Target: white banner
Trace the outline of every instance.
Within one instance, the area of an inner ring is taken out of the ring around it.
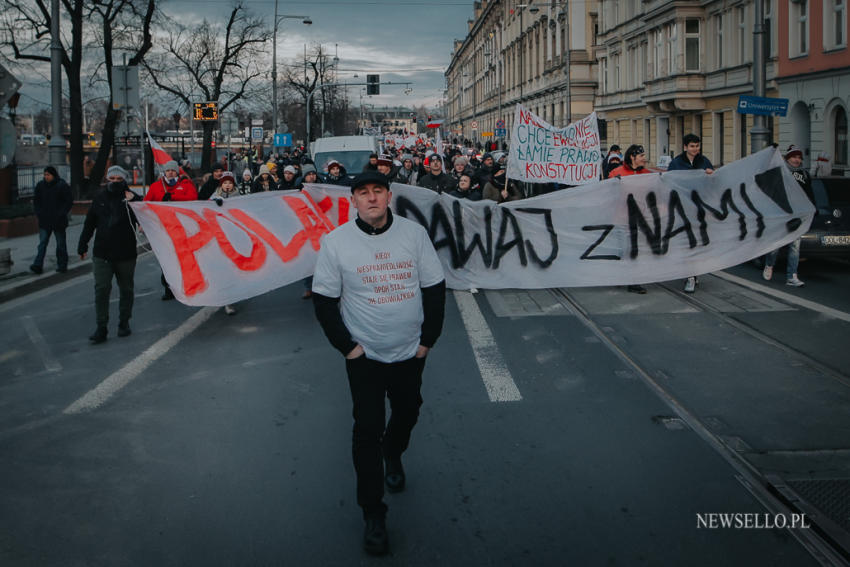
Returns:
[[[789,172],[777,150],[770,148],[719,169],[711,176],[702,171],[679,171],[623,177],[498,205],[491,201],[472,202],[412,186],[393,184],[393,212],[425,225],[444,265],[450,289],[545,288],[640,284],[683,278],[737,265],[788,243],[805,233],[814,215],[814,207]],[[348,220],[352,210],[347,187],[309,184],[306,191],[269,192],[229,199],[220,208],[210,201],[132,204],[178,300],[190,305],[221,305],[245,299],[311,275],[321,235]]]
[[[575,186],[594,182],[600,179],[601,153],[597,119],[595,112],[581,120],[559,129],[553,126],[517,103],[511,135],[507,171],[508,178],[537,183],[558,183]]]

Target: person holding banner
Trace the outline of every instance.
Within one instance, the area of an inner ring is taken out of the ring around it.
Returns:
[[[357,499],[366,523],[363,545],[367,553],[379,555],[388,552],[388,538],[385,521],[387,506],[383,501],[384,483],[390,492],[404,491],[406,478],[400,457],[406,449],[422,403],[421,386],[426,357],[441,333],[444,315],[446,285],[442,266],[426,230],[418,223],[393,215],[389,208],[391,195],[388,178],[377,172],[365,171],[353,180],[351,201],[358,214],[353,222],[344,223],[322,238],[314,273],[313,298],[316,315],[329,341],[344,357],[353,405],[352,451],[357,480]],[[385,401],[388,396],[391,408],[390,420],[386,422]]]
[[[522,190],[512,181],[507,178],[506,170],[502,169],[496,172],[492,177],[491,181],[487,182],[483,189],[482,194],[483,199],[495,201],[501,203],[509,201],[520,200],[523,198]]]
[[[632,144],[626,151],[624,157],[624,164],[610,171],[609,178],[651,173],[645,166],[647,162],[647,157],[643,145]],[[643,294],[647,293],[646,287],[640,285],[628,285],[627,290],[632,293]]]
[[[683,138],[683,143],[684,151],[673,159],[668,167],[668,171],[683,170],[695,170],[700,169],[705,171],[709,175],[714,173],[714,168],[710,160],[701,153],[701,139],[696,134],[690,133]],[[685,293],[694,293],[699,282],[697,276],[690,276],[685,280],[684,289]]]
[[[126,337],[132,333],[129,325],[134,299],[134,276],[137,254],[137,246],[135,229],[138,223],[134,214],[127,205],[127,201],[138,201],[142,198],[131,191],[128,185],[129,173],[120,166],[114,165],[107,170],[107,187],[94,197],[87,213],[77,250],[81,261],[87,256],[89,242],[94,234],[94,245],[92,255],[92,265],[94,280],[96,323],[96,329],[89,339],[94,344],[104,343],[108,337],[109,303],[113,277],[117,280],[119,291],[119,314],[118,337]]]
[[[192,201],[198,199],[198,193],[193,183],[187,178],[179,178],[179,167],[176,161],[171,160],[163,165],[163,175],[151,185],[143,200],[148,201]],[[162,273],[161,280],[164,290],[161,300],[166,301],[174,299],[170,286]]]

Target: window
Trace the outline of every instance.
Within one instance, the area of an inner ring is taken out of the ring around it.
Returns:
[[[773,4],[774,0],[765,0],[764,5],[764,22],[765,44],[765,50],[768,57],[774,57],[776,53],[776,43],[774,39],[774,32],[773,17],[774,13]]]
[[[838,106],[835,113],[834,127],[835,131],[834,138],[834,143],[835,153],[834,164],[837,166],[841,165],[846,167],[848,163],[848,121],[847,114],[843,107]]]
[[[846,47],[847,25],[846,0],[824,0],[824,33],[823,44],[824,50],[831,50]]]
[[[675,59],[677,51],[676,48],[676,43],[677,35],[675,22],[669,24],[666,26],[667,30],[666,55],[665,53],[666,59],[667,75],[670,76],[674,75],[676,71]]]
[[[739,6],[736,11],[737,13],[737,44],[737,64],[742,65],[746,60],[746,56],[748,32],[746,25],[746,6]]]
[[[613,82],[615,91],[619,92],[621,88],[620,77],[620,55],[617,54],[613,56],[614,81]]]
[[[796,57],[808,55],[808,0],[790,0],[789,35],[789,57]]]
[[[609,93],[608,72],[608,60],[604,56],[601,60],[600,70],[601,78],[602,89],[603,93]]]
[[[695,18],[688,18],[685,22],[685,68],[686,72],[700,72],[700,20]]]
[[[658,79],[661,75],[662,69],[662,57],[664,45],[663,40],[663,30],[659,27],[655,32],[655,49],[654,54],[653,77],[654,79]]]
[[[724,163],[725,129],[725,117],[723,112],[713,113],[714,122],[713,127],[713,149],[715,158],[714,163],[716,165],[721,165]]]
[[[719,69],[723,67],[723,13],[719,13],[714,16],[714,25],[716,37],[715,40],[715,68]]]

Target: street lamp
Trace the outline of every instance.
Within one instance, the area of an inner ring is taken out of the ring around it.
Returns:
[[[312,21],[309,16],[291,15],[278,15],[278,6],[279,0],[275,0],[275,10],[273,36],[273,64],[272,68],[273,96],[273,134],[277,134],[278,124],[278,118],[277,77],[277,31],[280,20],[285,19],[301,19],[303,24],[308,25],[312,25]]]

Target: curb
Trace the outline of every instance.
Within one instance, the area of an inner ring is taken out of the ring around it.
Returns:
[[[80,275],[91,271],[91,259],[90,255],[87,259],[68,267],[68,270],[64,273],[54,272],[21,282],[16,285],[12,284],[0,289],[0,304],[16,299],[47,288],[51,286],[71,279]],[[147,242],[137,245],[137,256],[149,251]]]

